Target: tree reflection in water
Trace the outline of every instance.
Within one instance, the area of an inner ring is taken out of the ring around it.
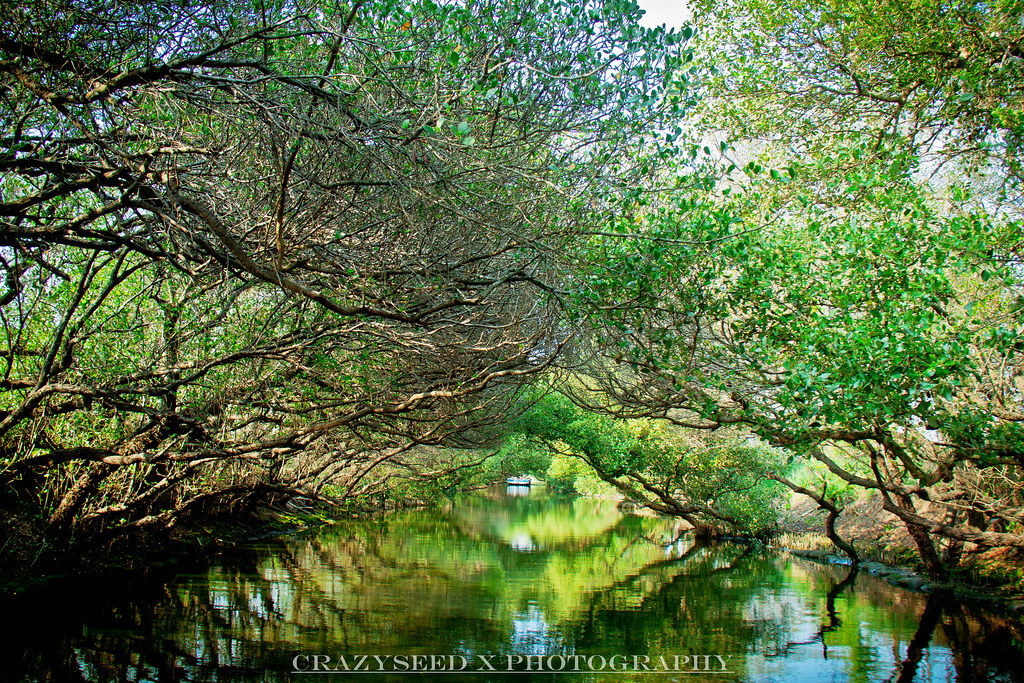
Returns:
[[[907,592],[844,567],[818,566],[741,544],[697,545],[671,521],[620,514],[612,502],[579,499],[561,500],[536,495],[512,498],[498,494],[469,499],[443,510],[403,512],[372,520],[355,520],[295,538],[235,552],[195,571],[76,586],[12,605],[7,616],[18,628],[5,644],[9,680],[168,681],[281,681],[294,679],[292,659],[297,655],[414,654],[509,654],[662,655],[699,653],[728,655],[737,680],[856,680],[871,681],[1020,680],[1021,629],[1018,624],[969,609],[948,599]],[[458,680],[497,680],[501,677],[467,674]],[[644,681],[670,680],[671,675],[644,674]],[[562,674],[562,678],[587,680],[586,674]],[[400,674],[374,680],[404,680]]]

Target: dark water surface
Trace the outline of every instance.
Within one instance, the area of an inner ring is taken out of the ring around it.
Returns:
[[[1024,680],[1024,648],[1021,625],[942,598],[900,590],[874,577],[736,544],[697,545],[668,520],[620,514],[611,502],[492,491],[440,510],[399,512],[373,520],[356,520],[308,534],[240,549],[199,568],[144,580],[89,583],[50,593],[4,617],[12,632],[2,640],[2,675],[5,680],[168,681],[520,681],[969,681]]]

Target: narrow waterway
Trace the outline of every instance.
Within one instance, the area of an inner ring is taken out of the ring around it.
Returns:
[[[54,681],[292,681],[296,680],[445,681],[555,680],[578,681],[971,681],[1024,680],[1024,648],[1021,625],[945,599],[897,589],[875,577],[738,544],[698,545],[672,521],[619,513],[612,502],[550,497],[541,490],[501,489],[462,499],[442,509],[399,512],[371,520],[355,520],[311,533],[239,549],[205,564],[142,580],[91,583],[53,592],[6,618],[11,633],[4,641],[3,679]]]

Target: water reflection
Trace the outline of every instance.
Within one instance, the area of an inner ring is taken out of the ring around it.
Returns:
[[[531,492],[531,486],[515,485],[507,485],[506,490],[506,494],[511,497],[523,497],[529,495]]]
[[[874,577],[839,567],[823,567],[739,544],[697,545],[671,521],[620,514],[611,502],[578,499],[569,501],[537,495],[509,497],[503,488],[441,510],[404,512],[373,520],[355,520],[311,534],[235,553],[199,570],[114,585],[88,585],[64,594],[54,593],[8,615],[18,632],[4,642],[5,678],[12,680],[165,681],[294,681],[294,657],[321,654],[333,656],[438,654],[453,655],[560,655],[666,657],[699,653],[729,656],[731,676],[710,676],[708,680],[774,681],[825,680],[875,681],[1023,680],[1017,670],[1022,655],[1021,626],[938,598],[897,590]],[[560,674],[566,680],[672,680],[674,673]],[[505,680],[499,673],[462,674],[459,680]],[[408,680],[408,674],[375,674],[374,680]],[[513,681],[531,680],[531,674],[504,674]],[[439,674],[424,680],[449,680]]]

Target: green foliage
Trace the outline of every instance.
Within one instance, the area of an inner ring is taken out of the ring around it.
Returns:
[[[993,162],[1020,184],[1022,65],[1019,52],[1024,33],[1024,11],[1018,1],[979,3],[960,0],[938,4],[924,0],[832,0],[814,5],[797,1],[741,0],[737,2],[699,1],[695,12],[701,19],[699,61],[709,72],[707,105],[714,118],[709,127],[722,124],[740,139],[759,139],[782,148],[790,144],[803,152],[820,153],[838,139],[865,145],[865,151],[878,150],[885,143],[918,153],[926,150],[979,168]]]
[[[593,277],[581,285],[578,298],[604,301],[601,324],[610,338],[629,330],[643,330],[647,344],[625,344],[620,355],[634,366],[676,376],[676,390],[687,380],[710,384],[711,393],[682,394],[686,407],[704,419],[718,419],[722,410],[721,393],[740,391],[751,400],[741,418],[762,432],[796,440],[809,431],[831,428],[853,431],[876,425],[945,425],[973,448],[999,450],[1018,435],[1016,425],[995,425],[984,409],[964,403],[965,393],[984,375],[992,352],[1014,365],[1024,344],[1017,303],[1007,295],[1020,287],[1020,272],[1006,249],[1024,240],[1023,224],[966,209],[953,213],[937,208],[934,196],[904,175],[893,178],[884,165],[864,163],[855,177],[835,184],[858,203],[836,208],[817,201],[809,191],[791,199],[787,182],[760,176],[744,191],[649,212],[640,229],[646,239],[600,245]],[[786,220],[762,220],[765,205],[784,215]],[[754,384],[767,387],[761,395],[746,394]]]
[[[542,477],[551,465],[552,459],[551,453],[534,441],[530,441],[520,434],[513,434],[510,438],[506,439],[496,455],[488,462],[486,471],[498,478],[527,474]]]
[[[858,496],[864,494],[864,489],[854,485],[829,471],[825,466],[814,460],[794,459],[788,479],[795,484],[823,495],[826,499],[840,507],[855,500]],[[864,477],[871,477],[870,468],[849,449],[843,449],[825,445],[823,448],[832,460],[845,470]]]
[[[530,438],[553,444],[562,444],[568,451],[584,457],[587,461],[613,477],[620,476],[631,469],[643,466],[641,444],[625,423],[605,415],[584,411],[576,406],[565,396],[559,393],[548,393],[512,424],[512,429]]]
[[[1021,3],[927,3],[916,0],[833,0],[822,5],[754,0],[698,2],[697,56],[704,71],[702,100],[691,121],[689,157],[679,157],[675,194],[641,196],[588,245],[581,260],[587,265],[571,293],[604,356],[589,369],[623,414],[665,416],[680,424],[709,430],[736,424],[797,457],[810,457],[830,469],[825,482],[872,487],[945,500],[999,499],[1005,510],[1018,510],[1022,500],[1021,389],[1024,385],[1021,256],[1024,233],[1020,201]],[[1017,514],[1009,511],[993,524],[987,505],[949,534],[1001,545],[1006,539],[986,531],[1017,526]],[[918,544],[932,571],[942,564],[925,539]],[[837,444],[854,456],[830,459]]]
[[[595,470],[580,458],[570,454],[558,452],[551,458],[551,464],[544,477],[545,482],[555,490],[564,493],[574,493],[589,497],[606,498],[619,496],[618,492],[613,486],[602,480]]]
[[[543,397],[513,425],[515,444],[527,439],[543,442],[557,453],[548,472],[550,478],[557,486],[587,493],[608,494],[608,484],[635,502],[669,514],[683,514],[713,522],[724,521],[737,531],[756,534],[769,531],[776,523],[784,497],[783,487],[770,479],[770,474],[784,472],[786,468],[781,453],[757,443],[724,437],[706,441],[695,435],[648,420],[629,421],[583,410],[560,393],[549,393]],[[606,487],[598,486],[598,479],[606,483]]]

